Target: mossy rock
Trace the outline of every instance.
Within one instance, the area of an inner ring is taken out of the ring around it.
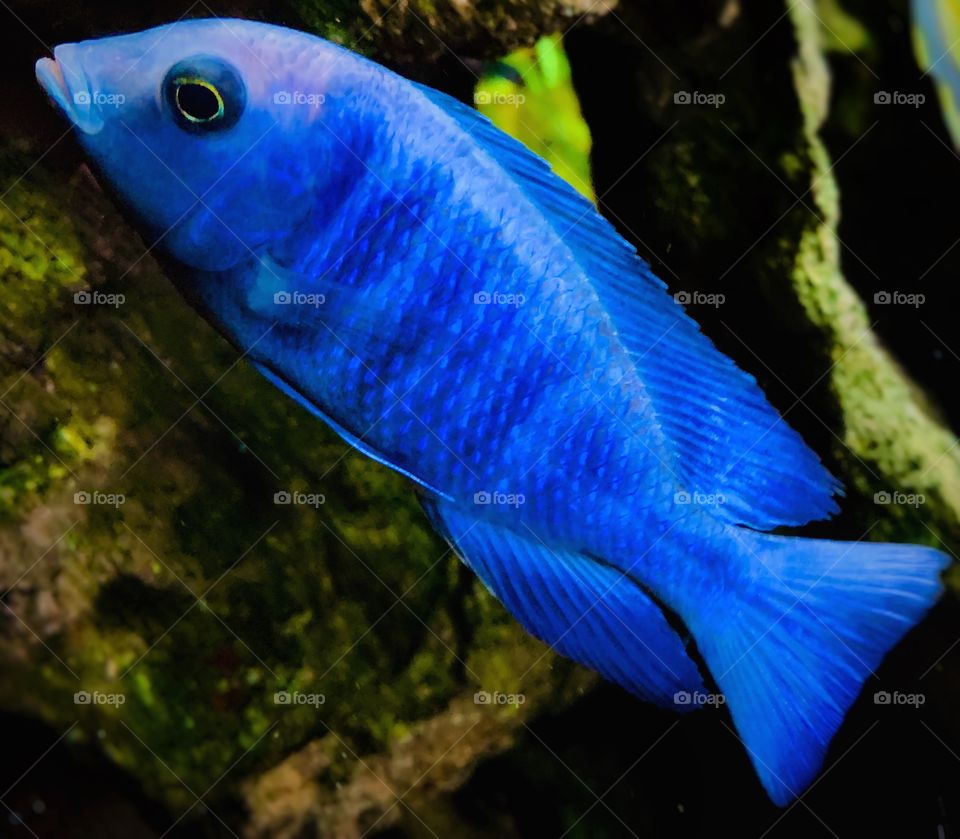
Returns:
[[[0,228],[3,455],[0,473],[0,552],[6,628],[0,705],[41,717],[76,740],[93,740],[175,813],[186,809],[223,772],[232,775],[206,802],[216,811],[218,799],[238,799],[240,784],[313,742],[338,743],[323,779],[333,800],[338,784],[356,773],[364,755],[402,751],[420,722],[447,718],[451,704],[482,690],[525,693],[530,702],[521,714],[476,705],[487,743],[475,737],[477,755],[501,747],[526,715],[591,679],[571,666],[553,667],[550,652],[523,632],[428,527],[414,491],[404,479],[359,455],[267,383],[178,298],[139,242],[83,174],[68,184],[39,166],[17,181],[32,159],[9,148],[0,159]]]

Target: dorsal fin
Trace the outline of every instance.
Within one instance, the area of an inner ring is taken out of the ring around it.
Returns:
[[[676,469],[689,491],[717,496],[716,514],[731,522],[762,529],[799,524],[829,516],[838,510],[833,495],[841,492],[839,483],[826,471],[815,454],[769,404],[753,377],[720,352],[669,294],[665,285],[592,204],[551,171],[545,162],[471,108],[443,93],[418,85],[418,89],[459,124],[487,154],[508,171],[578,261],[613,320],[623,344],[631,352],[664,430],[673,445]]]

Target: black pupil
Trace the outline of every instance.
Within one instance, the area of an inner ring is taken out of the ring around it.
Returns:
[[[209,121],[218,115],[220,108],[220,103],[214,92],[204,85],[193,83],[185,83],[180,85],[177,91],[177,103],[182,112],[193,119],[199,121]]]

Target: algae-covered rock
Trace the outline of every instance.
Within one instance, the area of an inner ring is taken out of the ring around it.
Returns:
[[[42,718],[72,741],[94,744],[172,814],[190,823],[204,813],[238,827],[246,810],[249,835],[359,835],[364,826],[388,827],[458,785],[480,757],[507,749],[521,723],[544,706],[562,705],[594,677],[565,663],[555,668],[551,652],[524,633],[428,527],[413,490],[402,478],[358,455],[312,417],[275,391],[180,300],[137,238],[83,168],[65,172],[36,161],[41,149],[25,138],[2,145],[0,164],[0,406],[0,574],[6,642],[0,652],[0,707]],[[323,35],[389,53],[361,6],[347,3],[340,12],[303,3],[297,11]],[[508,33],[487,32],[488,46],[532,40],[549,23],[530,6]],[[400,808],[377,777],[405,790],[429,771],[434,778]],[[484,20],[505,20],[503,7],[489,7]],[[517,701],[477,703],[476,692]]]
[[[665,21],[643,6],[623,12],[630,30],[649,33],[640,45],[609,20],[599,26],[622,45],[617,66],[633,65],[633,89],[617,111],[608,96],[582,102],[595,139],[595,174],[602,205],[717,342],[758,378],[770,397],[847,485],[841,533],[928,543],[951,549],[960,545],[960,445],[932,401],[884,346],[862,296],[845,275],[850,266],[860,268],[857,253],[844,246],[839,230],[840,204],[835,168],[820,133],[830,107],[831,75],[825,54],[836,49],[838,8],[821,15],[803,3],[792,5],[782,25],[773,16],[766,30],[754,28],[765,17],[749,4],[736,15]],[[886,31],[867,37],[864,23],[846,16],[846,31],[859,48],[878,50]],[[636,144],[621,142],[616,129],[631,120],[645,127]],[[850,158],[859,154],[853,142],[870,128],[869,120],[850,141]],[[867,86],[857,97],[872,106],[875,91]],[[920,504],[885,502],[889,498],[923,498]],[[607,72],[590,74],[581,84],[599,83]]]
[[[819,134],[829,110],[829,74],[822,53],[820,22],[811,7],[798,5],[790,8],[802,45],[793,66],[803,114],[811,181],[809,191],[812,208],[806,228],[793,248],[795,263],[789,277],[809,322],[829,351],[830,366],[824,376],[841,415],[835,450],[860,516],[877,524],[871,528],[871,539],[914,540],[954,549],[960,537],[960,449],[955,436],[873,331],[866,305],[844,277],[841,268],[841,241],[838,234],[840,197],[827,152]],[[880,301],[893,292],[878,291]]]
[[[307,27],[334,40],[399,61],[427,63],[448,52],[475,57],[498,57],[513,47],[533,44],[541,35],[564,31],[575,24],[592,22],[616,8],[617,0],[439,0],[405,0],[399,3],[388,0],[335,0],[333,7],[328,0],[288,0],[290,6]],[[358,6],[366,17],[357,17]]]
[[[5,593],[0,706],[42,717],[74,740],[92,740],[177,815],[224,772],[231,776],[204,800],[215,813],[220,799],[237,799],[240,784],[317,740],[330,756],[315,784],[325,812],[337,805],[339,786],[364,771],[364,756],[385,752],[418,767],[436,745],[416,737],[419,726],[471,718],[476,731],[456,755],[460,767],[506,744],[520,720],[583,680],[570,666],[553,669],[548,651],[524,634],[428,528],[413,490],[402,478],[358,455],[254,372],[180,300],[122,221],[82,171],[68,184],[37,166],[22,152],[3,153],[0,216],[3,465],[0,471],[0,585]],[[473,704],[478,689],[525,696],[524,709]]]

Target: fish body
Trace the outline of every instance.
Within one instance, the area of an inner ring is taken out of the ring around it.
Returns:
[[[911,5],[914,49],[918,62],[925,74],[930,73],[934,78],[943,116],[955,147],[960,148],[960,2],[956,0],[912,0]]]
[[[725,699],[768,794],[783,804],[809,785],[844,714],[883,655],[926,612],[939,593],[944,554],[919,546],[847,544],[768,535],[762,531],[835,513],[838,484],[765,399],[753,379],[715,349],[645,264],[583,197],[554,175],[546,164],[464,105],[319,38],[263,24],[213,20],[182,22],[147,32],[64,46],[38,65],[38,79],[77,127],[77,136],[188,300],[274,383],[363,451],[418,483],[428,515],[476,573],[531,633],[649,701],[684,712],[697,707],[683,698],[706,694],[703,675],[668,613],[682,621]]]

